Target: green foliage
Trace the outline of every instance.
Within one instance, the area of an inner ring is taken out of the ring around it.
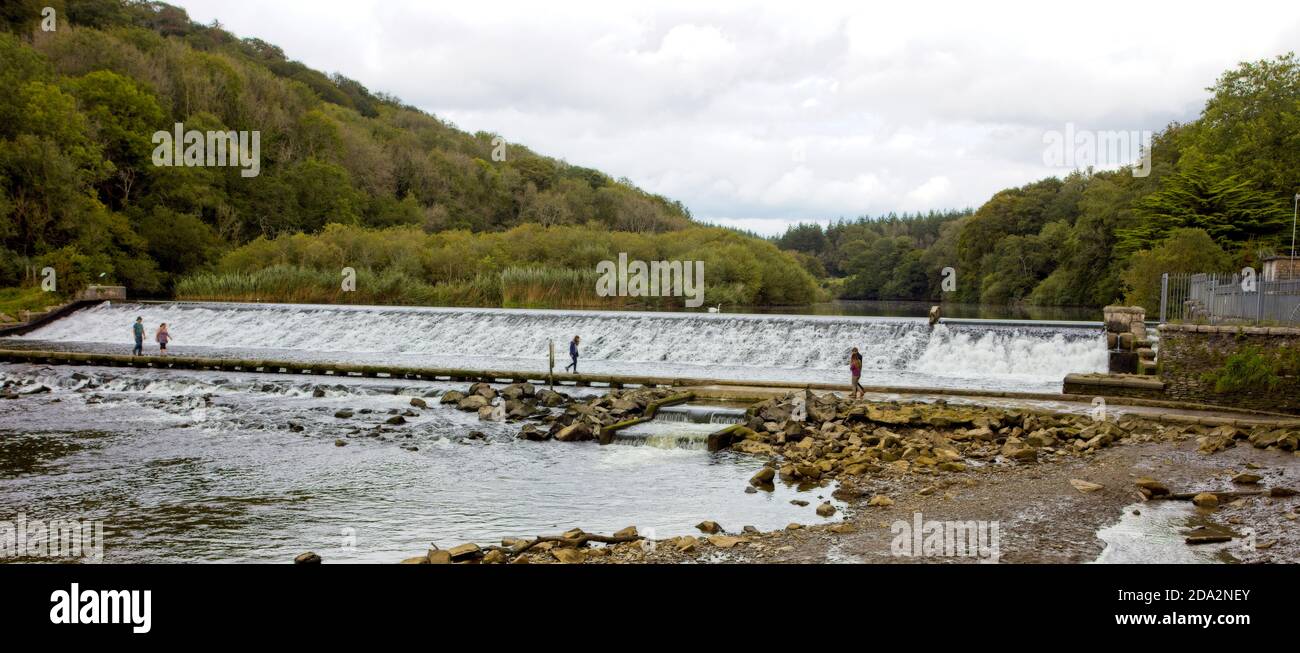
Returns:
[[[1161,243],[1152,249],[1138,252],[1131,257],[1121,278],[1128,290],[1125,299],[1127,305],[1142,306],[1153,312],[1159,306],[1161,277],[1164,273],[1217,272],[1225,270],[1230,266],[1230,258],[1211,238],[1205,230],[1190,228],[1176,229]]]
[[[704,299],[708,305],[805,304],[822,298],[816,282],[794,257],[766,242],[717,228],[698,227],[663,234],[610,231],[599,225],[545,227],[530,223],[502,232],[474,233],[460,229],[427,235],[417,227],[396,227],[380,230],[331,223],[319,235],[291,234],[272,239],[259,238],[224,255],[213,270],[185,276],[175,287],[178,298],[196,300],[260,300],[365,303],[429,303],[455,305],[549,307],[682,307],[682,297],[598,297],[596,264],[625,252],[630,260],[696,260],[704,262]],[[356,292],[340,292],[341,272],[347,266],[358,271]],[[410,288],[370,285],[403,280]]]
[[[1264,349],[1254,346],[1244,347],[1229,356],[1221,367],[1202,375],[1203,382],[1214,384],[1215,392],[1222,394],[1246,392],[1268,393],[1277,389],[1284,378],[1300,375],[1300,347],[1292,345]]]

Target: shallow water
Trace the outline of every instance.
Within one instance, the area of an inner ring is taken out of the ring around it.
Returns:
[[[1238,539],[1224,543],[1189,545],[1184,540],[1196,528],[1210,529],[1217,534],[1234,535],[1231,530],[1214,522],[1188,501],[1154,501],[1126,506],[1118,522],[1098,531],[1097,537],[1107,543],[1106,547],[1094,562],[1113,564],[1147,564],[1151,563],[1178,564],[1230,563],[1239,561],[1233,554],[1234,550],[1252,543],[1248,540]]]
[[[733,532],[748,524],[768,531],[792,522],[821,523],[812,508],[790,505],[790,498],[811,496],[780,484],[773,492],[744,493],[747,481],[762,461],[731,453],[709,454],[701,448],[518,441],[518,424],[490,423],[430,400],[430,408],[374,437],[366,434],[396,411],[409,410],[410,396],[430,396],[459,385],[374,379],[343,379],[208,372],[0,365],[0,379],[50,386],[53,392],[0,401],[0,518],[102,520],[106,562],[286,562],[302,551],[315,550],[328,562],[392,562],[424,552],[432,541],[445,548],[471,540],[485,545],[507,537],[557,533],[575,527],[605,534],[632,524],[655,538],[696,532],[693,524],[711,518]],[[718,428],[689,422],[655,422],[645,427],[663,437],[697,438],[697,429]],[[357,412],[350,420],[333,416],[344,407]],[[466,437],[477,429],[483,439]]]

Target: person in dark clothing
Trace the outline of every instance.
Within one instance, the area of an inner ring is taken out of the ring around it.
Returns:
[[[566,365],[565,370],[568,371],[571,367],[575,374],[578,373],[577,365],[578,363],[578,345],[580,341],[580,337],[576,335],[570,343],[570,354],[572,361],[569,365]]]
[[[138,317],[133,326],[133,329],[135,344],[132,355],[142,355],[143,344],[143,340],[145,333],[145,328],[143,325],[142,317]]]

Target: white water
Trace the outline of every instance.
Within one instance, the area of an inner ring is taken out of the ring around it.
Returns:
[[[65,317],[20,339],[34,343],[52,343],[75,349],[130,350],[133,319],[142,315],[148,329],[147,348],[158,323],[168,322],[174,354],[286,357],[502,369],[545,369],[548,340],[555,342],[557,370],[568,362],[567,344],[573,335],[582,335],[580,371],[685,376],[847,382],[847,356],[856,345],[864,356],[863,384],[1056,390],[1067,373],[1105,370],[1104,340],[1097,330],[1054,326],[940,325],[932,329],[921,319],[901,318],[603,312],[482,309],[424,309],[381,307],[159,303],[102,305]]]

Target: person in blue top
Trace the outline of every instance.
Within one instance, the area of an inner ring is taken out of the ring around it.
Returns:
[[[580,337],[576,335],[570,343],[570,354],[572,361],[569,365],[566,365],[565,369],[566,371],[572,368],[574,373],[578,373],[577,365],[578,363],[578,345],[580,341]]]
[[[142,317],[138,317],[133,326],[133,329],[135,344],[132,355],[142,355],[143,344],[143,340],[145,332],[145,327],[143,326]]]

